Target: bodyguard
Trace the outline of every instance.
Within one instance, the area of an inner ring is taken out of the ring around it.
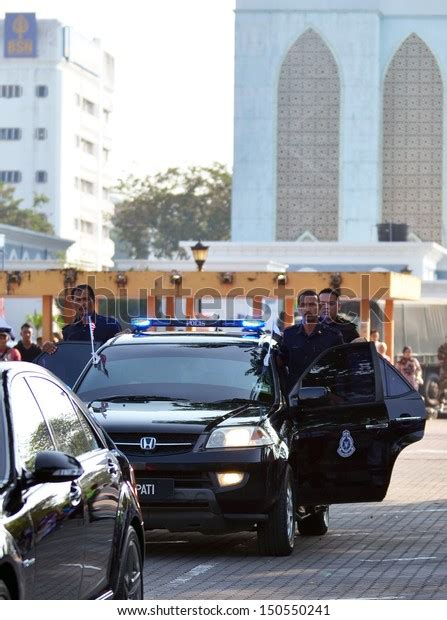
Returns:
[[[320,316],[321,320],[340,332],[345,343],[349,343],[360,337],[356,325],[352,322],[343,318],[339,313],[340,308],[339,295],[338,291],[328,288],[324,288],[319,294]]]
[[[340,331],[325,323],[319,322],[319,309],[318,296],[314,290],[305,290],[298,295],[298,308],[301,319],[300,324],[285,328],[278,358],[278,367],[287,369],[287,391],[289,392],[303,372],[322,352],[331,347],[344,343]]]
[[[118,321],[112,317],[107,317],[100,315],[95,312],[95,294],[93,288],[87,284],[81,284],[72,289],[72,301],[76,309],[76,314],[73,323],[64,327],[62,331],[64,341],[90,341],[91,337],[90,332],[90,322],[92,325],[94,341],[103,344],[122,330]],[[53,353],[57,350],[57,346],[53,343],[48,341],[43,344],[43,351],[49,353]]]

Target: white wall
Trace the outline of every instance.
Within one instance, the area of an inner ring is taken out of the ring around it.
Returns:
[[[23,323],[26,322],[26,316],[35,312],[42,313],[42,305],[41,298],[4,298],[5,320],[12,327],[16,337],[14,344],[20,339],[20,328]],[[34,330],[33,338],[36,339],[36,331]]]
[[[425,16],[426,15],[447,15],[447,6],[444,0],[426,0],[422,3],[421,0],[236,0],[236,8],[239,10],[267,9],[295,10],[348,11],[379,11],[385,15],[394,15],[392,14],[404,15],[408,14]]]
[[[277,91],[280,69],[287,52],[299,36],[310,27],[318,32],[331,50],[339,67],[342,93],[340,128],[341,133],[340,148],[340,232],[341,238],[369,242],[375,238],[374,224],[377,218],[379,175],[379,17],[374,13],[314,13],[294,12],[286,13],[273,11],[266,13],[240,13],[236,18],[235,137],[232,240],[274,240],[276,225],[276,151]]]
[[[376,240],[376,224],[381,221],[382,185],[382,126],[383,82],[386,70],[393,55],[405,38],[414,31],[426,42],[438,60],[444,81],[444,101],[447,101],[447,47],[444,42],[447,23],[447,2],[429,1],[424,3],[391,1],[348,2],[281,0],[238,0],[236,12],[234,157],[232,236],[233,241],[270,241],[275,239],[276,221],[276,156],[277,88],[281,65],[290,47],[308,27],[320,34],[331,50],[339,67],[341,86],[339,213],[340,241],[369,243]],[[447,205],[444,191],[444,238],[447,239]],[[447,156],[444,147],[444,190],[447,189]],[[447,106],[444,106],[444,135],[447,136]],[[377,7],[389,16],[379,13]],[[318,10],[302,10],[311,7]]]

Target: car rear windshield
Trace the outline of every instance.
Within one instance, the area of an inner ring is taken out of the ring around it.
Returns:
[[[103,349],[100,364],[90,368],[76,389],[77,394],[86,402],[98,399],[116,396],[145,396],[188,400],[192,402],[211,402],[234,399],[248,399],[268,403],[273,401],[270,370],[263,364],[263,352],[259,347],[253,343],[229,344],[214,343],[204,344],[152,344],[116,345]]]

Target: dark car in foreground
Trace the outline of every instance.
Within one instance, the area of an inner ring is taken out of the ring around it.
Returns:
[[[33,364],[18,362],[1,362],[0,367],[1,382],[0,389],[0,599],[142,599],[142,571],[144,556],[144,532],[132,469],[124,455],[120,453],[86,410],[81,401],[52,374]]]
[[[287,398],[280,385],[285,384],[276,364],[276,343],[268,334],[209,330],[220,323],[170,321],[172,325],[194,326],[197,332],[144,332],[145,321],[141,321],[137,333],[117,336],[98,350],[99,360],[86,367],[73,388],[134,466],[146,529],[216,533],[256,529],[261,553],[282,556],[292,552],[297,529],[301,535],[323,535],[328,529],[329,505],[334,503],[379,501],[385,498],[395,460],[400,452],[408,445],[423,438],[426,414],[421,397],[390,364],[380,357],[372,343],[341,345],[325,351],[304,373]]]

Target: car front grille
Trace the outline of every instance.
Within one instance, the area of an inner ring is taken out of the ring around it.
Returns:
[[[185,453],[192,451],[198,439],[199,434],[188,434],[158,433],[140,432],[142,433],[111,434],[112,439],[119,449],[123,451],[128,456],[147,457],[154,456],[175,455]],[[156,441],[155,446],[151,449],[143,449],[141,442],[143,438],[152,438]]]

